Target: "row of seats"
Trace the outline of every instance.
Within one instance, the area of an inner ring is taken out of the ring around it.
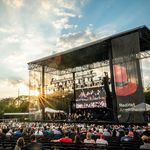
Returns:
[[[111,143],[110,142],[108,146],[100,144],[76,144],[74,143],[70,144],[58,143],[48,142],[44,142],[46,143],[42,143],[43,149],[44,150],[57,150],[55,149],[60,150],[139,150],[140,144],[131,142],[127,143],[123,142],[119,144],[120,143],[114,143],[116,142]],[[15,146],[15,142],[2,142],[0,145],[0,150],[13,150]]]
[[[108,138],[108,146],[99,144],[76,144],[74,143],[70,144],[56,143],[50,142],[51,138],[52,137],[39,137],[38,140],[39,143],[42,143],[43,147],[44,150],[52,149],[50,150],[59,149],[73,150],[80,149],[85,149],[85,150],[89,149],[96,150],[100,149],[105,150],[103,149],[114,150],[125,150],[129,149],[129,150],[133,149],[134,150],[138,150],[139,148],[143,143],[138,141],[125,142],[121,142],[118,140],[113,140],[113,141]],[[0,139],[0,150],[5,149],[14,149],[17,139],[18,138],[13,138],[9,139],[5,138],[7,139]],[[30,137],[28,136],[24,136],[25,143],[29,143],[30,141]]]

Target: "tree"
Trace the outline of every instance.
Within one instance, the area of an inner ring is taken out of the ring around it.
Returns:
[[[145,96],[145,102],[149,104],[150,104],[150,91],[146,91],[148,92],[144,92]]]

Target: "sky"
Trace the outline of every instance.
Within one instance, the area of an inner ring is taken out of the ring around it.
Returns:
[[[0,98],[5,97],[17,96],[19,91],[20,95],[28,94],[28,89],[29,75],[27,63],[33,60],[72,48],[83,44],[89,42],[117,33],[143,25],[145,25],[150,28],[150,0],[78,0],[0,0]],[[147,59],[142,62],[144,81],[146,84],[150,84],[149,74],[150,72],[150,68],[148,67],[149,59]]]

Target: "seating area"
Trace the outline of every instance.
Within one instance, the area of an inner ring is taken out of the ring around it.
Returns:
[[[137,150],[142,149],[141,145],[145,144],[147,147],[150,146],[150,132],[149,127],[145,126],[131,125],[126,126],[124,125],[102,125],[90,124],[90,125],[82,123],[65,124],[59,123],[44,123],[36,122],[38,123],[32,122],[11,122],[7,123],[0,123],[0,150],[16,150],[15,148],[18,142],[18,139],[22,138],[24,142],[20,150],[26,150],[25,146],[32,142],[36,143],[40,143],[41,147],[37,150],[95,150]],[[32,141],[32,139],[34,136],[36,140]]]
[[[49,139],[43,139],[38,141],[43,144],[42,145],[43,150],[80,150],[78,149],[83,150],[139,150],[139,148],[142,143],[136,142],[128,142],[130,143],[122,142],[111,142],[107,145],[109,146],[102,144],[93,144],[85,143],[87,144],[82,143],[82,144],[71,143],[67,144],[63,143],[50,142]],[[0,141],[0,150],[14,150],[15,145],[16,143],[16,139],[11,139],[13,140],[8,140]],[[29,137],[28,139],[25,138],[26,143],[30,142],[29,141]]]

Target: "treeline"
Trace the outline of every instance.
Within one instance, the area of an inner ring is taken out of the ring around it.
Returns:
[[[148,92],[144,92],[145,96],[145,103],[150,104],[150,91],[146,91]]]
[[[28,96],[19,96],[21,97],[13,98],[5,98],[0,100],[0,115],[3,115],[3,113],[7,113],[20,112],[28,112],[29,105]]]
[[[69,93],[55,92],[56,93],[47,96],[45,100],[46,102],[45,101],[45,106],[58,110],[63,110],[68,113],[69,112],[69,108],[72,100],[73,100],[73,93]]]
[[[1,116],[5,113],[23,112],[28,112],[29,110],[29,105],[31,102],[32,101],[34,103],[39,100],[39,97],[30,97],[30,98],[27,96],[20,96],[16,98],[5,98],[0,100],[0,116]],[[73,94],[71,93],[67,93],[63,94],[58,92],[54,94],[52,94],[48,96],[44,99],[44,103],[43,103],[45,107],[48,107],[59,110],[64,110],[65,112],[69,112],[70,104],[71,104],[71,100],[73,100]],[[149,104],[150,104],[150,91],[146,92],[145,93],[145,102]]]
[[[40,103],[38,103],[41,98],[42,100],[41,104],[44,104],[44,107],[49,107],[58,110],[63,110],[68,113],[69,111],[70,104],[73,99],[73,97],[71,93],[66,93],[62,95],[62,93],[58,92],[45,97],[44,100],[40,97],[32,96],[31,97],[25,96],[20,96],[16,98],[5,98],[0,100],[0,116],[1,116],[5,113],[10,113],[25,112],[29,112],[29,107],[33,108],[32,107],[31,103],[35,104],[32,106],[34,107],[35,105],[39,105],[38,108],[39,109],[40,109]]]

